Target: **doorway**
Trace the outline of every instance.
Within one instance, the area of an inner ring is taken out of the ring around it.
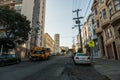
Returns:
[[[115,58],[115,60],[118,60],[118,57],[116,47],[115,42],[113,42],[113,46]]]
[[[100,36],[101,46],[102,54],[103,58],[105,55],[105,51],[104,44],[103,40],[104,42],[103,37],[104,36]]]

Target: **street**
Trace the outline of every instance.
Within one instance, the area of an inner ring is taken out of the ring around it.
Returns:
[[[28,61],[24,61],[19,64],[4,66],[5,67],[0,67],[0,80],[110,80],[108,79],[107,78],[96,71],[93,66],[87,65],[74,65],[74,63],[73,63],[71,58],[68,56],[53,56],[55,57],[51,57],[50,60],[46,61],[32,61],[34,62]]]

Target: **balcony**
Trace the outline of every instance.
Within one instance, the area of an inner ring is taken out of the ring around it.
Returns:
[[[120,11],[118,11],[112,15],[111,18],[111,23],[113,26],[114,28],[114,24],[115,25],[120,22]]]
[[[99,24],[101,24],[101,28],[103,28],[103,29],[110,24],[110,19],[108,17],[107,19],[103,19],[101,23]]]
[[[2,1],[1,0],[0,5],[9,5],[14,4],[14,1],[10,0],[12,1]]]
[[[102,33],[103,29],[102,31],[102,28],[96,28],[96,29],[95,31],[97,35],[101,33]]]
[[[15,4],[22,4],[22,1],[24,0],[15,0]]]

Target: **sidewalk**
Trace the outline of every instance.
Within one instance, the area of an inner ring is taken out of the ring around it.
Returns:
[[[25,58],[21,59],[22,62],[26,62],[29,61],[29,58]]]
[[[104,75],[105,75],[111,79],[109,80],[120,80],[120,61],[114,60],[110,60],[106,61],[105,59],[93,59],[93,65],[97,71]]]

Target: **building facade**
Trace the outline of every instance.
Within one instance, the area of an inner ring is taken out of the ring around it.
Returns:
[[[92,12],[91,15],[90,13],[87,20],[88,24],[88,42],[91,40],[95,41],[94,42],[94,47],[92,48],[90,48],[90,53],[92,53],[93,58],[100,58],[99,46],[98,41],[97,34],[96,36],[95,29],[95,28],[94,24],[95,26],[94,21],[93,17],[94,19],[93,14]]]
[[[87,19],[82,28],[82,34],[83,38],[82,39],[84,48],[83,46],[83,50],[85,54],[86,53],[93,56],[93,58],[99,58],[100,56],[99,50],[98,43],[97,35],[95,33],[94,22],[93,18],[93,14],[92,13],[90,14],[89,15]],[[93,48],[90,48],[88,44],[91,40],[93,40],[95,45],[94,46]]]
[[[80,47],[81,48],[80,44],[81,46],[80,41],[80,36],[79,33],[76,37],[76,42],[75,47],[76,53]]]
[[[21,13],[25,15],[26,17],[27,15],[27,17],[31,22],[31,26],[32,30],[30,36],[30,38],[28,42],[29,44],[30,42],[29,47],[30,48],[31,48],[35,46],[44,46],[44,34],[45,20],[45,16],[46,4],[46,0],[23,0],[22,9]]]
[[[82,40],[83,44],[82,42],[83,46],[83,52],[86,53],[87,53],[86,46],[88,42],[87,40],[88,38],[88,25],[87,21],[86,21],[83,26],[82,29]]]
[[[55,46],[55,52],[54,50],[56,56],[57,53],[58,54],[60,54],[60,35],[59,34],[55,34],[54,36]]]
[[[63,55],[68,53],[69,47],[64,46],[60,46],[60,54],[62,54]]]
[[[96,26],[95,25],[96,29],[96,33],[98,37],[99,44],[100,54],[101,52],[101,57],[104,57],[108,59],[114,59],[118,60],[119,59],[120,61],[120,22],[119,24],[120,20],[120,0],[94,0],[92,7],[93,8],[91,8],[94,14],[94,19]]]
[[[46,48],[50,48],[51,52],[52,55],[54,52],[55,47],[54,49],[55,45],[54,47],[54,41],[51,36],[47,33],[45,33],[44,37],[45,35],[44,40],[44,47]]]
[[[37,46],[44,46],[44,35],[45,19],[45,12],[46,4],[46,0],[0,0],[0,6],[2,6],[6,5],[10,6],[11,9],[14,9],[18,12],[26,16],[27,18],[31,23],[30,25],[32,30],[31,29],[31,34],[29,35],[29,39],[24,45],[20,45],[21,50],[21,54],[26,55],[25,53],[28,53],[28,49],[29,51],[32,47]],[[5,31],[1,30],[2,34],[2,38],[4,34],[2,33]]]

